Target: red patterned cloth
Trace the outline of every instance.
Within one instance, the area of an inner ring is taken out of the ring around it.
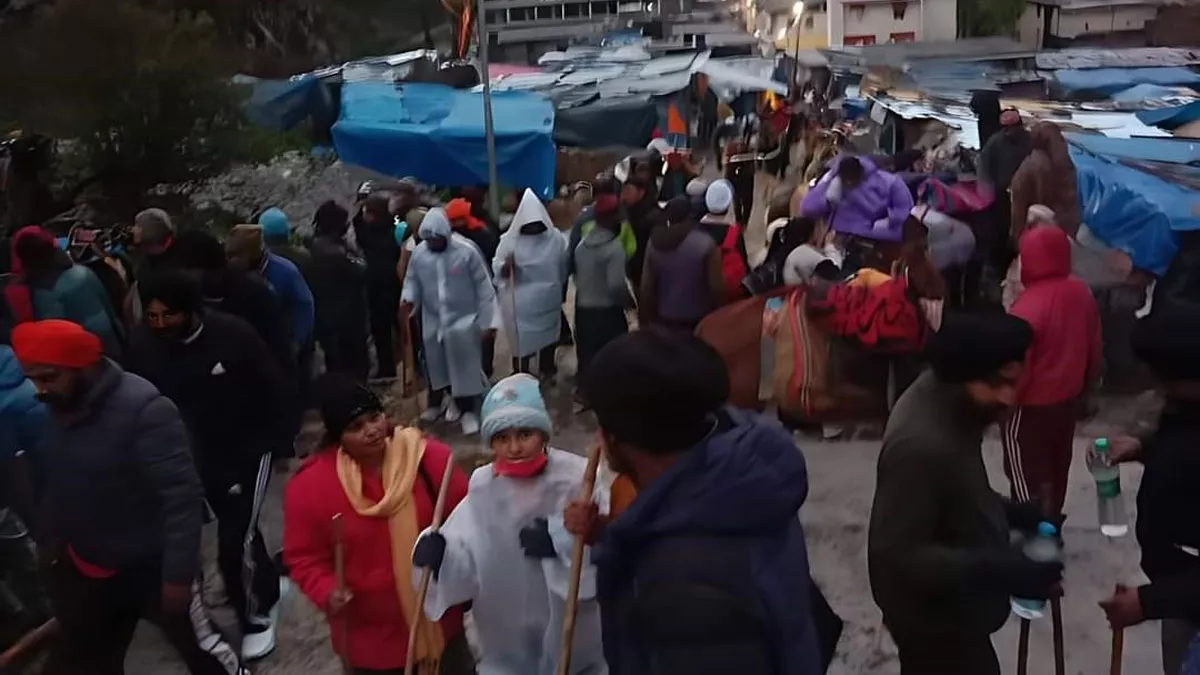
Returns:
[[[875,286],[836,284],[811,289],[807,297],[807,311],[818,327],[830,334],[848,339],[871,352],[885,354],[911,353],[920,349],[924,344],[929,328],[916,302],[909,298],[907,279],[897,277]]]

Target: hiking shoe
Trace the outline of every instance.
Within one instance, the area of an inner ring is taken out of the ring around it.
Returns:
[[[480,430],[480,423],[478,418],[473,412],[466,412],[461,417],[461,429],[463,434],[468,436],[478,434]]]
[[[290,583],[287,578],[281,577],[279,582],[280,596],[266,617],[251,617],[250,622],[260,629],[255,632],[248,632],[243,636],[242,649],[242,658],[246,661],[252,661],[264,658],[274,651],[276,644],[276,634],[279,622],[279,614],[283,601],[290,589]]]
[[[447,396],[438,404],[427,407],[420,415],[420,421],[430,423],[437,421],[447,410],[449,400]]]

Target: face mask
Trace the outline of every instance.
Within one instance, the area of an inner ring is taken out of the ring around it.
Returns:
[[[427,243],[430,250],[439,253],[445,251],[448,245],[448,240],[443,237],[434,237],[427,240]]]
[[[547,228],[546,225],[540,222],[533,223],[529,223],[521,226],[520,233],[526,235],[537,235],[546,232]]]
[[[520,479],[527,479],[540,475],[544,470],[548,461],[548,455],[544,451],[537,456],[527,461],[516,462],[499,458],[493,462],[494,475]]]

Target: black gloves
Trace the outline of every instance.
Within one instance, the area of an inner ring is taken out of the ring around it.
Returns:
[[[420,538],[413,551],[412,562],[414,567],[432,570],[435,579],[437,579],[444,557],[447,543],[444,536],[438,532],[434,531]]]
[[[548,531],[548,522],[546,518],[538,518],[529,526],[519,531],[519,543],[526,557],[537,560],[555,558],[557,554],[554,548],[552,540]]]
[[[980,572],[984,577],[984,582],[1004,590],[1014,597],[1033,599],[1047,599],[1056,594],[1054,588],[1062,579],[1064,566],[1061,561],[1045,562],[1037,562],[1029,559],[1017,548],[1012,548],[989,558],[980,565]]]

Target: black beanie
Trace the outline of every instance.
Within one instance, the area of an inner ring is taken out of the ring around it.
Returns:
[[[327,439],[333,441],[339,438],[342,434],[357,417],[365,414],[382,412],[384,408],[380,399],[362,384],[345,374],[334,372],[322,376],[316,385],[320,395],[320,409],[326,429]]]
[[[349,222],[349,212],[335,201],[330,200],[321,204],[317,209],[313,218],[314,232],[319,235],[340,237],[347,231]]]
[[[1025,320],[1000,311],[947,313],[940,329],[929,339],[925,350],[926,356],[936,376],[944,382],[961,383],[986,379],[997,374],[1003,367],[1011,363],[1023,361],[1033,338],[1032,328]]]
[[[607,345],[595,356],[584,383],[586,397],[597,417],[600,427],[618,441],[652,453],[667,453],[685,450],[699,441],[711,430],[716,413],[729,397],[730,385],[728,374],[720,355],[710,346],[693,335],[652,327],[620,337]]]

